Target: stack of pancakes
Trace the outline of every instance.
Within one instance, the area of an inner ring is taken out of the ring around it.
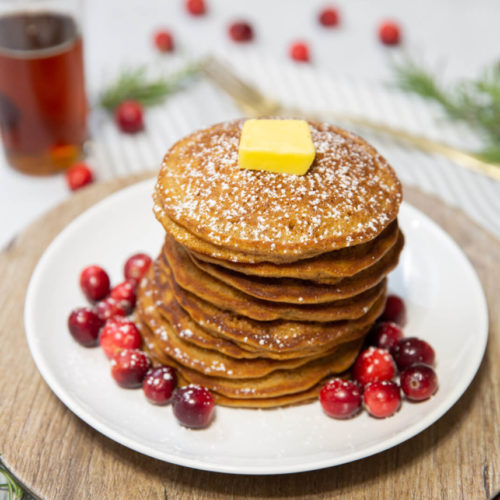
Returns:
[[[400,184],[393,170],[374,148],[358,137],[331,125],[309,123],[316,152],[315,159],[307,174],[300,176],[242,169],[238,165],[238,149],[242,121],[214,125],[185,138],[174,145],[164,159],[154,193],[154,212],[167,234],[161,251],[139,288],[136,315],[147,348],[154,361],[175,366],[182,382],[200,384],[210,389],[220,404],[243,407],[272,407],[307,401],[317,395],[325,378],[345,371],[352,365],[370,328],[385,307],[386,276],[396,265],[403,246],[403,236],[398,227],[397,215],[402,196]]]

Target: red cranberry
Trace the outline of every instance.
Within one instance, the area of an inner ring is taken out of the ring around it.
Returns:
[[[147,254],[141,253],[137,253],[139,254],[132,255],[126,262],[124,266],[124,275],[126,279],[130,279],[134,280],[138,282],[142,279],[147,272],[151,264],[151,258]]]
[[[359,386],[355,382],[348,380],[344,380],[340,378],[335,378],[324,385],[320,393],[320,402],[325,413],[331,417],[340,419],[352,417],[360,409],[361,403],[361,391]]]
[[[379,418],[384,418],[390,416],[396,412],[400,406],[401,400],[400,388],[395,382],[386,380],[369,384],[364,388],[363,397],[365,407],[372,416]]]
[[[146,376],[142,385],[144,393],[149,402],[159,405],[164,405],[169,401],[177,385],[177,378],[175,370],[169,366],[161,366],[150,371]]]
[[[124,349],[117,354],[111,361],[111,375],[120,386],[126,388],[133,388],[140,387],[145,377],[151,366],[151,363],[148,356],[142,351],[135,349]]]
[[[110,288],[110,282],[109,277],[105,270],[98,266],[94,265],[84,268],[80,275],[80,287],[88,300],[93,302],[101,300],[108,295]]]
[[[114,115],[115,121],[121,130],[126,133],[136,133],[144,129],[143,112],[143,107],[139,102],[132,100],[126,100],[117,106]]]
[[[169,31],[165,30],[158,30],[154,35],[154,44],[158,51],[163,52],[172,52],[174,49],[174,40],[172,35]]]
[[[100,330],[104,323],[99,317],[93,309],[87,307],[84,307],[73,310],[68,318],[68,327],[71,334],[76,341],[85,347],[89,347],[97,345],[97,341]]]
[[[438,381],[437,376],[434,370],[431,366],[421,363],[417,363],[405,369],[401,374],[400,379],[401,387],[408,399],[415,401],[419,401],[427,399],[436,392],[438,385]]]
[[[404,302],[399,296],[393,295],[389,295],[387,298],[385,307],[384,311],[379,319],[386,321],[390,321],[396,323],[401,326],[404,326],[406,322],[406,307]]]
[[[290,56],[293,60],[301,62],[309,62],[310,58],[309,47],[305,42],[294,42],[290,47]]]
[[[202,428],[208,426],[212,419],[214,412],[214,400],[212,395],[209,390],[204,387],[197,385],[189,385],[176,390],[173,397],[172,403],[174,414],[180,423],[186,427],[197,428]]]
[[[119,302],[111,298],[108,298],[99,302],[96,306],[97,313],[101,320],[106,321],[110,319],[118,316],[123,317],[127,315],[126,311]]]
[[[353,378],[363,386],[371,382],[375,382],[393,379],[396,374],[396,367],[393,358],[387,350],[370,346],[369,348],[361,352],[356,361],[353,368]]]
[[[232,23],[229,27],[229,35],[234,41],[239,42],[247,42],[253,40],[253,30],[250,24],[242,21]]]
[[[88,165],[84,163],[78,163],[71,166],[66,170],[65,175],[66,182],[69,188],[73,191],[77,190],[93,182],[94,177],[92,171]]]
[[[318,18],[320,23],[321,24],[326,27],[336,27],[339,23],[339,14],[337,9],[333,7],[325,7],[320,13]]]
[[[200,16],[205,14],[206,12],[206,8],[205,1],[203,0],[186,0],[185,5],[187,11],[191,14],[195,16]]]
[[[102,330],[99,338],[99,342],[106,356],[111,359],[123,349],[137,349],[141,347],[142,343],[142,339],[138,329],[134,323],[121,317],[109,319]]]
[[[399,340],[403,338],[403,331],[396,323],[388,321],[376,323],[370,335],[370,341],[378,347],[389,350],[395,346]]]
[[[135,307],[136,300],[135,287],[135,282],[131,280],[125,280],[125,281],[117,285],[112,289],[110,293],[110,297],[118,302],[126,311],[129,315]]]
[[[401,37],[400,27],[396,22],[392,21],[384,21],[379,27],[379,38],[382,43],[386,45],[396,45],[400,43]]]
[[[414,337],[410,337],[408,338],[404,338],[398,342],[391,352],[400,371],[401,371],[415,363],[424,363],[429,365],[433,365],[435,360],[435,353],[433,348],[425,341]]]

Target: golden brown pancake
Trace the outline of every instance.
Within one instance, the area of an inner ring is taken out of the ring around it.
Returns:
[[[350,277],[373,265],[387,253],[398,240],[399,231],[396,219],[377,237],[366,243],[322,254],[314,258],[279,264],[268,262],[252,263],[248,264],[215,258],[205,254],[190,251],[191,255],[200,260],[220,266],[233,271],[248,275],[270,278],[294,278],[308,280],[326,284],[334,284],[346,277]]]
[[[379,235],[396,217],[402,197],[401,186],[393,170],[386,161],[373,147],[355,135],[328,124],[310,123],[311,134],[316,150],[315,160],[306,174],[301,176],[243,169],[238,167],[238,149],[242,121],[215,125],[195,133],[177,142],[165,156],[155,189],[156,215],[163,224],[163,215],[201,240],[223,249],[282,261],[288,258],[303,259],[334,250],[367,242]],[[164,229],[172,233],[171,227],[167,224]]]
[[[275,353],[266,350],[272,330],[268,324],[259,322],[256,326],[256,332],[238,330],[238,336],[231,336],[231,330],[224,325],[227,331],[221,331],[221,325],[219,321],[217,331],[210,332],[210,322],[213,318],[208,320],[208,328],[204,328],[194,321],[184,309],[177,303],[172,292],[175,285],[170,275],[163,271],[153,273],[141,294],[150,295],[157,313],[172,326],[177,336],[188,343],[192,343],[201,348],[217,351],[237,359],[251,359],[259,357],[275,359],[295,359],[301,357],[315,357],[323,355],[341,343],[351,341],[364,335],[369,326],[378,315],[379,307],[365,316],[362,321],[341,322],[336,324],[330,324],[329,329],[325,329],[324,324],[320,323],[309,329],[309,337],[295,335],[294,349]],[[299,342],[303,344],[299,350],[298,346]],[[246,342],[241,341],[246,336]],[[300,330],[300,323],[296,329]],[[278,336],[275,340],[280,341]],[[159,295],[162,299],[158,300]]]
[[[286,319],[294,321],[322,321],[326,322],[358,318],[365,314],[383,293],[384,287],[381,283],[358,295],[349,298],[321,304],[287,304],[279,302],[272,302],[254,298],[235,289],[212,277],[195,266],[185,252],[176,251],[176,247],[172,245],[171,251],[165,254],[168,258],[168,264],[162,256],[160,263],[170,268],[176,282],[179,286],[218,307],[260,321],[270,321],[278,319]]]
[[[192,261],[197,267],[226,284],[256,298],[277,302],[300,304],[316,304],[348,298],[361,293],[376,285],[391,271],[395,268],[398,262],[400,253],[404,244],[404,238],[401,232],[397,242],[387,254],[373,265],[354,276],[346,278],[333,285],[319,284],[311,281],[289,278],[276,279],[252,276],[248,276],[219,266],[198,260],[190,255]],[[168,253],[170,245],[165,245],[164,250]]]
[[[158,338],[145,323],[140,323],[141,332],[146,343],[149,352],[155,362],[174,366],[187,382],[202,385],[228,398],[248,399],[257,398],[271,398],[293,394],[300,393],[313,387],[326,377],[333,374],[344,372],[352,363],[357,355],[362,344],[362,339],[341,345],[334,353],[324,357],[316,359],[292,370],[277,370],[263,377],[247,379],[232,379],[206,375],[182,365],[176,360],[168,356],[162,348],[157,346]]]

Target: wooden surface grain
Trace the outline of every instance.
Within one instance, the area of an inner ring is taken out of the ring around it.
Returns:
[[[29,354],[23,327],[23,312],[25,292],[31,274],[41,254],[56,234],[79,213],[106,195],[141,178],[135,177],[96,185],[83,190],[27,228],[0,256],[0,326],[2,345],[0,360],[0,451],[6,464],[35,496],[49,500],[164,499],[251,499],[256,498],[339,499],[491,499],[500,488],[500,310],[500,242],[461,213],[413,189],[406,189],[406,199],[432,217],[454,238],[469,257],[479,275],[487,296],[490,315],[490,336],[485,358],[476,377],[460,401],[440,420],[419,435],[392,449],[368,458],[333,468],[298,474],[271,476],[228,475],[195,470],[157,461],[130,450],[101,435],[70,412],[53,394],[41,378]]]

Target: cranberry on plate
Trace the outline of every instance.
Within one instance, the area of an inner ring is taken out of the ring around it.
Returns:
[[[148,270],[151,264],[151,258],[147,254],[143,253],[137,253],[128,258],[124,266],[124,275],[127,280],[133,280],[137,283],[142,279]]]
[[[124,349],[117,354],[111,361],[111,374],[115,381],[123,388],[136,388],[141,386],[144,379],[151,366],[151,363],[148,356],[143,351],[136,349]]]
[[[402,389],[407,398],[413,401],[421,401],[427,399],[435,393],[438,387],[438,381],[437,376],[434,370],[431,366],[421,363],[416,363],[407,368],[401,373],[400,380]]]
[[[213,418],[215,405],[213,397],[209,390],[202,386],[196,385],[189,385],[177,389],[174,394],[172,401],[173,410],[175,416],[182,425],[192,428],[202,428],[208,426]]]
[[[435,360],[435,354],[434,350],[430,344],[423,340],[415,337],[402,338],[391,351],[394,359],[400,371],[401,371],[415,363],[424,363],[429,365],[433,365]]]
[[[99,343],[107,357],[111,359],[122,350],[127,349],[137,349],[141,347],[142,343],[142,338],[137,327],[132,321],[120,317],[116,317],[107,321],[101,332],[99,339]]]
[[[119,317],[123,317],[127,315],[127,312],[123,306],[113,298],[109,297],[104,300],[97,303],[96,307],[96,311],[101,320],[106,321],[112,318]]]
[[[73,310],[68,318],[68,329],[75,340],[82,345],[86,347],[91,347],[97,345],[99,332],[104,323],[99,317],[94,309],[87,307],[83,307]]]
[[[110,288],[110,280],[108,275],[104,269],[96,265],[92,265],[83,269],[80,275],[80,286],[87,299],[92,302],[95,302],[103,299],[108,295]]]
[[[177,377],[174,368],[167,366],[160,366],[148,372],[143,382],[142,388],[147,399],[150,402],[157,405],[163,405],[169,402],[177,385]]]
[[[391,355],[387,350],[375,347],[370,347],[360,353],[354,365],[352,373],[355,380],[363,386],[371,382],[377,382],[385,380],[392,380],[396,374],[396,366]]]
[[[375,346],[389,350],[393,348],[397,343],[397,342],[403,338],[403,331],[400,326],[393,322],[387,321],[383,321],[375,324],[370,334],[370,340]]]
[[[404,326],[406,322],[406,307],[404,302],[402,298],[396,295],[392,294],[387,296],[386,303],[384,311],[379,319],[383,321],[388,321],[393,322],[401,326]]]
[[[334,418],[341,419],[350,418],[360,410],[362,400],[361,395],[361,390],[358,384],[350,380],[346,380],[339,378],[335,378],[326,383],[323,387],[320,393],[320,402],[322,407],[326,414]]]
[[[363,396],[364,406],[371,415],[378,418],[383,418],[391,416],[400,408],[401,400],[400,387],[393,381],[384,380],[384,381],[369,383],[364,389]]]
[[[207,9],[206,10],[206,5],[204,0],[186,0],[185,5],[186,9],[191,15],[196,16],[200,16],[205,14]]]
[[[113,287],[110,293],[110,298],[115,300],[125,309],[128,314],[130,314],[134,308],[136,303],[135,282],[131,280],[125,280],[125,281]]]

